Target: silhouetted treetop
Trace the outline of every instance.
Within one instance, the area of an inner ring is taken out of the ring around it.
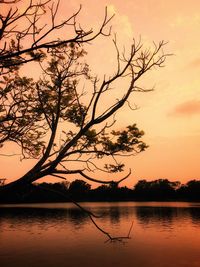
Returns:
[[[90,72],[90,68],[86,61],[86,48],[85,44],[101,35],[106,36],[110,35],[110,29],[108,25],[112,17],[108,17],[106,11],[105,16],[97,31],[82,29],[77,23],[79,10],[61,23],[55,21],[59,11],[60,1],[54,3],[50,0],[37,2],[31,0],[26,8],[19,9],[16,4],[15,9],[9,6],[0,16],[0,37],[1,41],[0,56],[1,68],[0,83],[0,145],[3,146],[7,142],[15,142],[21,150],[21,159],[35,159],[35,164],[30,170],[17,180],[5,186],[4,189],[15,186],[19,187],[29,184],[43,177],[51,176],[64,179],[71,174],[75,174],[90,181],[118,186],[119,182],[129,177],[131,170],[114,184],[112,180],[94,178],[92,174],[96,171],[107,173],[123,172],[125,166],[121,156],[131,156],[143,151],[148,147],[142,139],[144,133],[133,123],[122,129],[116,129],[115,122],[115,116],[126,104],[130,107],[130,97],[136,92],[145,92],[150,90],[140,86],[144,75],[151,70],[162,67],[168,55],[164,53],[163,48],[166,42],[162,41],[148,49],[144,48],[141,43],[134,40],[128,51],[120,53],[115,36],[113,40],[113,48],[116,52],[116,65],[112,75],[104,75],[102,79]],[[40,73],[39,79],[30,77],[23,77],[20,71],[21,64],[28,64],[32,60]],[[72,38],[66,39],[64,35],[62,40],[56,37],[57,30],[66,27],[73,28]],[[41,26],[40,19],[49,15],[51,19],[50,25]],[[50,32],[55,34],[53,39],[48,39]],[[120,94],[117,98],[113,97],[113,91]],[[4,0],[1,5],[9,5]],[[27,24],[19,23],[25,20]],[[123,85],[119,82],[124,79]],[[110,101],[104,101],[105,97]],[[12,3],[18,4],[17,0]]]

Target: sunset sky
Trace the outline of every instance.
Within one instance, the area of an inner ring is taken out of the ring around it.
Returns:
[[[149,149],[135,157],[125,158],[127,169],[132,167],[132,175],[123,185],[131,186],[141,179],[148,179],[167,178],[171,180],[179,180],[185,182],[191,179],[196,179],[200,178],[200,95],[200,0],[194,0],[116,0],[110,1],[78,0],[62,1],[60,13],[60,18],[67,16],[76,11],[81,3],[82,7],[80,18],[81,24],[95,29],[101,23],[106,5],[110,14],[116,14],[111,22],[112,26],[112,32],[117,34],[117,39],[120,47],[128,49],[133,38],[140,40],[147,46],[154,41],[158,42],[164,40],[168,43],[165,48],[165,52],[174,54],[166,60],[164,68],[151,71],[144,80],[144,85],[150,88],[155,86],[154,92],[146,93],[137,93],[130,101],[137,106],[138,110],[134,111],[124,108],[117,116],[117,127],[119,128],[136,122],[139,128],[145,131],[144,141],[149,145]],[[93,71],[102,74],[111,71],[115,61],[113,46],[111,39],[101,37],[85,50],[89,51],[88,60]],[[1,157],[1,177],[13,179],[19,177],[32,163],[18,162],[15,158]]]

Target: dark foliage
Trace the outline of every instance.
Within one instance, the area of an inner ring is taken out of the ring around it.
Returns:
[[[109,173],[123,172],[126,166],[121,160],[122,156],[133,156],[143,151],[148,147],[142,139],[144,134],[132,120],[125,128],[116,129],[116,115],[125,105],[131,109],[132,96],[137,92],[147,92],[153,89],[141,86],[143,77],[152,70],[162,68],[169,54],[164,52],[165,42],[154,43],[147,48],[139,41],[133,40],[129,48],[120,52],[115,35],[112,41],[114,50],[116,54],[115,63],[111,74],[106,73],[102,76],[91,71],[91,67],[87,62],[87,56],[88,44],[93,45],[98,37],[111,37],[111,28],[109,24],[113,17],[108,15],[107,8],[105,8],[105,14],[97,29],[92,31],[92,25],[85,28],[79,24],[79,16],[82,7],[70,16],[60,19],[60,0],[30,0],[21,8],[23,0],[0,1],[0,101],[0,149],[7,143],[15,143],[20,152],[22,160],[35,159],[35,164],[22,176],[0,188],[0,194],[3,195],[5,190],[12,191],[11,187],[15,187],[16,195],[21,192],[21,200],[27,189],[34,190],[31,184],[44,177],[51,176],[61,179],[66,179],[72,174],[90,181],[109,185],[112,181],[97,180],[89,175],[96,171],[101,171]],[[36,67],[39,77],[28,76],[24,77],[22,66],[31,70]],[[119,180],[118,184],[131,174],[131,170]],[[95,64],[102,64],[101,58]],[[105,165],[102,164],[103,158],[106,159]],[[106,104],[105,98],[110,99]],[[122,87],[121,80],[125,80]]]
[[[75,180],[70,184],[65,182],[63,183],[50,183],[32,184],[27,186],[17,193],[11,190],[4,195],[1,195],[0,202],[10,202],[8,203],[17,202],[27,203],[36,202],[57,202],[80,201],[200,201],[200,180],[192,180],[183,185],[179,182],[171,182],[166,179],[156,179],[158,180],[151,181],[141,180],[137,182],[133,189],[125,187],[119,187],[117,183],[113,182],[113,184],[107,185],[102,185],[94,189],[91,189],[91,185],[82,180]]]

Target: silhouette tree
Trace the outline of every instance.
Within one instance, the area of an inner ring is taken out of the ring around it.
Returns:
[[[79,11],[57,26],[54,21],[58,11],[59,2],[50,8],[52,23],[51,28],[43,32],[45,27],[39,28],[37,24],[41,16],[46,15],[46,6],[50,1],[42,2],[35,4],[32,0],[29,5],[22,14],[18,14],[18,10],[9,9],[7,15],[2,15],[0,35],[2,46],[0,52],[1,74],[0,133],[1,146],[8,140],[16,142],[21,148],[23,158],[34,158],[38,162],[27,173],[15,181],[1,187],[1,191],[8,188],[19,188],[49,175],[63,179],[66,175],[77,174],[88,180],[110,185],[112,181],[97,179],[90,176],[89,172],[99,170],[110,173],[123,171],[125,165],[117,160],[119,156],[135,154],[145,150],[147,146],[141,139],[145,132],[139,130],[135,124],[128,126],[124,129],[114,130],[115,114],[128,102],[131,95],[137,91],[142,92],[149,91],[140,86],[140,81],[146,72],[163,65],[167,55],[162,50],[165,44],[163,41],[149,49],[144,49],[141,43],[133,42],[129,52],[120,54],[115,37],[113,41],[116,52],[116,68],[111,76],[100,79],[92,74],[85,60],[86,51],[83,45],[101,35],[110,35],[103,32],[110,19],[106,14],[103,22],[98,32],[86,31],[81,28],[77,29],[76,19]],[[34,60],[38,61],[41,69],[41,76],[39,80],[20,76],[19,71],[19,66]],[[45,41],[48,34],[66,25],[74,28],[74,37],[69,39]],[[12,28],[23,19],[28,19],[30,24],[24,28]],[[31,35],[32,41],[31,45],[27,48],[22,45]],[[120,95],[117,99],[113,98],[113,90],[118,91]],[[124,78],[124,85],[119,87],[116,82]],[[103,168],[101,162],[103,158],[109,159]],[[130,176],[130,172],[117,182],[118,183]],[[107,104],[103,99],[110,99]],[[83,89],[83,83],[87,89]],[[9,38],[7,43],[4,39]]]
[[[0,17],[0,39],[1,43],[0,52],[0,65],[1,75],[11,71],[15,71],[20,65],[33,61],[41,61],[44,56],[44,51],[48,52],[52,48],[59,47],[60,45],[73,43],[80,44],[87,43],[93,40],[100,35],[106,36],[110,34],[110,29],[105,33],[105,28],[113,16],[108,18],[106,8],[104,19],[98,30],[95,33],[93,29],[85,29],[77,22],[80,11],[81,13],[81,6],[74,14],[59,22],[58,18],[59,16],[60,0],[56,1],[50,0],[29,0],[29,3],[24,4],[22,0],[0,0],[0,8],[1,12]],[[64,29],[65,33],[62,32],[62,36],[60,38],[60,31]]]
[[[135,197],[140,199],[144,199],[149,200],[147,199],[156,200],[161,200],[174,199],[175,197],[176,189],[180,186],[180,182],[172,182],[167,179],[156,179],[158,180],[150,181],[142,180],[138,181],[134,188],[134,195]]]
[[[31,0],[25,4],[20,0],[0,0],[0,148],[7,141],[13,141],[30,151],[39,149],[38,145],[35,141],[43,131],[38,131],[34,123],[37,117],[37,113],[31,112],[30,107],[36,105],[34,93],[31,89],[33,85],[33,80],[26,77],[20,77],[19,70],[21,66],[32,61],[41,62],[50,51],[51,54],[51,49],[67,44],[74,44],[81,45],[90,42],[101,35],[105,36],[110,35],[110,29],[105,29],[112,17],[108,17],[106,8],[105,12],[105,16],[97,32],[91,29],[87,30],[82,27],[78,21],[78,16],[81,11],[81,7],[73,14],[64,20],[59,22],[59,16],[60,0],[56,1],[48,0]],[[48,25],[45,21],[49,21]],[[27,94],[27,86],[29,89]],[[62,36],[60,33],[62,30]]]
[[[31,183],[49,175],[63,179],[70,174],[78,174],[88,180],[110,185],[113,181],[99,180],[91,177],[88,172],[99,170],[110,173],[123,171],[124,164],[117,161],[118,156],[135,154],[145,150],[147,146],[141,139],[145,132],[139,130],[135,124],[119,131],[114,130],[115,114],[128,102],[131,95],[136,91],[149,91],[142,87],[139,82],[145,73],[154,68],[162,66],[167,55],[163,53],[162,49],[165,43],[163,41],[149,50],[143,49],[142,44],[134,41],[128,53],[120,53],[115,38],[113,43],[116,50],[116,69],[110,77],[105,76],[102,80],[91,74],[89,67],[85,62],[85,45],[101,35],[110,36],[110,28],[105,32],[106,27],[112,18],[107,16],[106,9],[104,20],[97,31],[87,30],[78,25],[77,20],[81,8],[74,14],[59,23],[57,20],[60,1],[54,2],[50,0],[30,1],[27,7],[21,9],[16,6],[23,1],[13,0],[0,0],[0,94],[0,146],[9,141],[17,143],[20,147],[23,159],[30,158],[37,160],[36,164],[24,175],[15,181],[0,187],[0,192],[10,191],[19,195],[24,186],[30,185]],[[41,68],[41,76],[39,80],[21,76],[19,67],[33,61]],[[78,207],[86,213],[97,228],[106,235],[111,241],[122,238],[114,238],[108,233],[99,227],[94,220],[94,214],[75,203]],[[121,95],[115,100],[111,89],[118,90],[117,81],[122,79],[127,80],[120,89]],[[71,36],[60,38],[58,31],[65,28],[65,32],[71,32]],[[113,162],[109,161],[103,168],[99,163],[104,158],[111,158]],[[42,21],[46,21],[49,13],[51,23],[42,25]],[[54,191],[65,197],[65,193],[52,189]],[[119,180],[115,185],[129,176],[130,172],[126,176]],[[108,103],[104,103],[105,98],[113,100]],[[82,88],[84,83],[88,90]],[[126,238],[129,238],[131,227]],[[51,36],[59,36],[51,40]]]
[[[185,184],[180,186],[177,191],[179,198],[187,200],[199,201],[200,199],[200,181],[198,180],[192,180],[190,181],[189,181]]]
[[[78,179],[74,181],[70,184],[68,191],[70,195],[71,195],[74,200],[83,200],[87,198],[88,196],[88,194],[91,188],[91,185],[86,182],[82,180],[78,180]]]

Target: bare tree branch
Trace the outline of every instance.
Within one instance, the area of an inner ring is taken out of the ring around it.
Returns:
[[[83,29],[78,23],[78,17],[81,11],[81,7],[73,14],[61,22],[57,22],[60,1],[42,0],[38,2],[31,0],[22,13],[16,8],[10,8],[6,14],[0,16],[0,37],[2,44],[0,51],[0,67],[2,71],[0,77],[0,145],[3,146],[6,141],[15,142],[20,146],[23,159],[32,158],[37,159],[36,164],[25,174],[13,183],[13,185],[28,184],[49,175],[62,179],[67,175],[78,174],[90,181],[105,184],[113,184],[113,182],[94,178],[88,173],[97,170],[109,173],[118,173],[123,171],[125,166],[123,162],[118,162],[118,157],[135,155],[143,151],[148,147],[142,140],[144,132],[138,129],[136,124],[129,125],[120,131],[115,129],[115,116],[127,102],[130,109],[132,109],[131,96],[136,92],[146,92],[150,90],[142,87],[140,81],[146,73],[153,69],[162,67],[168,55],[164,53],[163,48],[166,43],[162,40],[158,45],[154,44],[151,48],[145,49],[141,43],[134,40],[129,52],[120,52],[117,43],[117,39],[115,35],[113,41],[116,54],[116,68],[112,76],[100,79],[91,74],[89,67],[85,61],[86,52],[83,46],[101,35],[110,36],[110,28],[106,31],[113,16],[109,17],[106,7],[103,21],[97,31]],[[38,60],[41,73],[39,80],[35,80],[18,75],[21,64],[29,62],[33,60]],[[47,41],[46,37],[60,29],[64,28],[69,27],[73,29],[73,35],[68,39],[54,39]],[[40,25],[40,18],[50,15],[51,21],[50,25]],[[128,178],[132,172],[130,170],[127,175],[116,181],[116,185]],[[25,19],[27,23],[25,27],[16,25]],[[112,90],[116,90],[119,95],[115,100],[113,97]],[[27,38],[31,38],[32,42],[25,46]],[[117,82],[122,79],[126,82],[119,86]],[[106,158],[106,162],[102,168],[102,158]],[[104,104],[105,97],[111,100]],[[87,88],[87,92],[83,87],[83,83]],[[77,166],[71,167],[72,162]]]

